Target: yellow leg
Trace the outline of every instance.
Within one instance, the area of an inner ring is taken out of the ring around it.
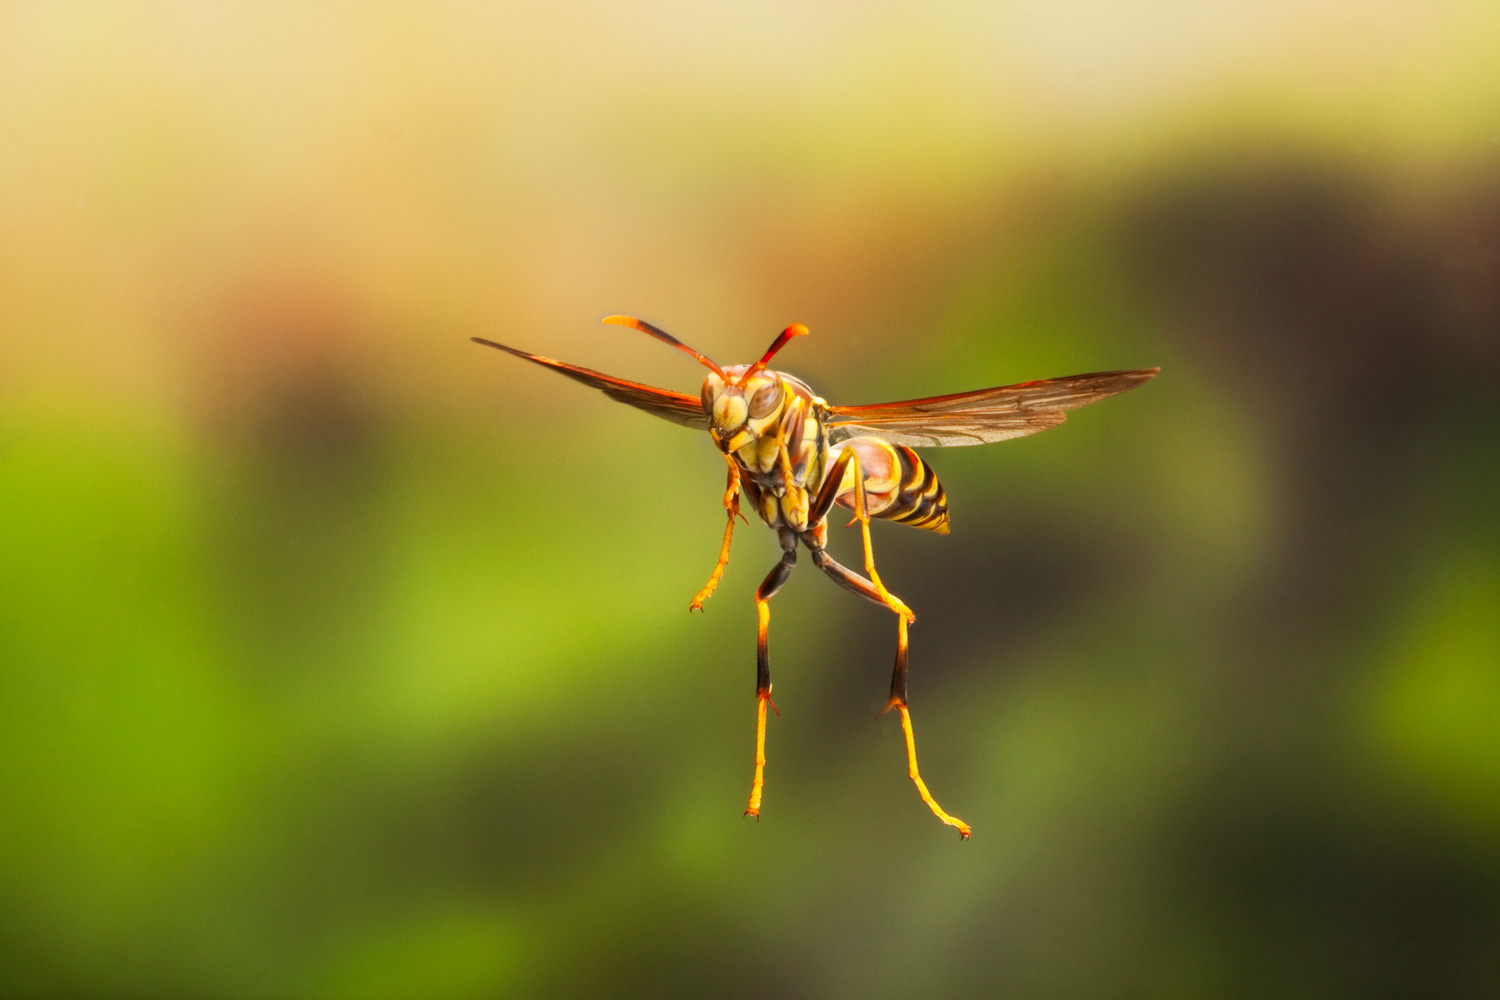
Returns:
[[[916,755],[914,734],[907,702],[908,656],[908,627],[916,618],[903,602],[885,588],[876,571],[869,529],[869,518],[863,484],[864,479],[857,452],[850,449],[843,453],[829,475],[814,508],[818,520],[825,515],[845,478],[845,468],[852,463],[855,518],[861,525],[868,583],[832,560],[820,548],[813,551],[818,566],[843,586],[868,599],[877,600],[898,615],[898,645],[890,698],[881,715],[893,708],[899,708],[908,757],[908,772],[923,800],[939,820],[958,829],[963,839],[969,839],[972,831],[967,824],[943,810],[932,796],[920,774]]]
[[[775,712],[775,706],[771,699],[772,688],[769,665],[769,601],[786,582],[796,562],[796,535],[784,531],[782,538],[784,549],[782,558],[772,569],[755,593],[758,620],[757,639],[757,669],[756,692],[758,700],[755,767],[751,793],[745,814],[758,817],[762,798],[765,755],[766,710],[768,705]]]
[[[713,593],[722,577],[728,562],[737,511],[732,509],[729,513],[718,560],[707,582],[690,602],[690,610],[702,610],[703,604]]]
[[[906,743],[909,765],[909,775],[915,783],[921,797],[937,818],[946,824],[956,827],[960,833],[962,839],[969,839],[972,830],[966,823],[943,810],[931,795],[919,773],[914,742],[914,736],[908,708],[904,705],[899,705]]]
[[[851,449],[847,452],[850,456],[854,474],[855,519],[861,524],[865,571],[883,603],[902,619],[903,635],[906,624],[915,622],[915,615],[901,600],[887,590],[876,571],[870,534],[869,519],[864,488],[864,475],[857,453]]]
[[[745,815],[759,817],[764,781],[766,720],[768,704],[774,709],[771,699],[771,685],[769,677],[768,652],[769,598],[757,594],[758,627],[757,646],[758,669],[757,674],[757,721],[755,763],[752,787]],[[778,569],[787,564],[778,564],[777,569],[773,569],[773,579]]]
[[[895,706],[900,712],[908,759],[909,776],[914,782],[921,797],[939,820],[958,829],[962,839],[969,839],[972,830],[967,824],[943,810],[932,796],[919,773],[913,729],[906,700],[907,654],[907,624],[904,618],[898,620],[898,648],[895,674],[893,678],[891,699],[887,706],[886,711]]]
[[[694,597],[690,603],[690,610],[702,610],[703,603],[712,595],[722,577],[728,562],[735,519],[739,514],[739,472],[732,458],[726,457],[729,467],[728,482],[723,502],[728,518],[718,560],[706,584]]]
[[[745,815],[759,817],[763,788],[764,767],[766,762],[765,751],[765,738],[767,714],[767,706],[770,700],[769,693],[758,696],[755,766],[752,787]]]
[[[883,584],[875,568],[868,517],[864,516],[860,519],[865,557],[865,566],[868,577],[887,606],[901,618],[903,631],[908,623],[915,623],[915,615],[899,598],[889,592]]]

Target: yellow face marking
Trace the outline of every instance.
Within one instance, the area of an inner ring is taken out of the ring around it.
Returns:
[[[725,453],[733,453],[770,432],[776,425],[785,407],[790,391],[777,373],[761,371],[741,384],[726,381],[715,374],[709,375],[704,382],[701,395],[703,408],[709,419],[711,436]],[[735,368],[727,373],[731,379],[735,377]]]
[[[711,421],[714,426],[727,429],[739,427],[746,422],[748,414],[746,401],[742,395],[724,393],[714,399],[712,406]]]

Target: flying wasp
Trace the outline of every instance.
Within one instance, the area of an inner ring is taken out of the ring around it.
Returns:
[[[796,563],[799,543],[809,550],[814,565],[842,587],[895,613],[898,643],[888,703],[881,714],[894,709],[900,713],[911,779],[930,810],[967,840],[971,827],[941,808],[920,775],[908,702],[908,630],[916,615],[883,584],[875,565],[868,524],[873,517],[945,534],[949,532],[947,496],[933,471],[912,448],[982,444],[1026,436],[1064,423],[1065,412],[1134,388],[1156,376],[1157,368],[1084,374],[914,400],[859,406],[832,406],[797,377],[765,367],[791,339],[809,333],[801,323],[785,328],[755,364],[723,367],[652,324],[627,316],[609,316],[603,322],[636,329],[692,356],[709,370],[698,397],[632,382],[476,337],[474,341],[542,365],[618,400],[683,426],[707,430],[729,467],[723,504],[728,516],[719,556],[705,586],[691,599],[690,610],[701,610],[725,573],[741,494],[776,534],[784,553],[757,589],[757,713],[754,772],[746,815],[759,816],[763,793],[767,707],[773,708],[768,639],[771,599],[784,586]],[[865,576],[842,566],[826,552],[827,518],[834,504],[851,510],[862,531]]]

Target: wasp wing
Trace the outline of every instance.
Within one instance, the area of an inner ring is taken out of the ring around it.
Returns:
[[[830,407],[830,441],[835,442],[863,434],[873,435],[895,444],[916,447],[976,445],[1030,435],[1064,423],[1065,412],[1134,388],[1155,377],[1159,368],[1084,374],[936,397],[872,405]]]
[[[600,390],[611,398],[681,425],[698,429],[707,429],[708,420],[698,397],[633,382],[523,351],[491,341],[475,337],[474,342],[500,350],[550,368],[569,378]]]

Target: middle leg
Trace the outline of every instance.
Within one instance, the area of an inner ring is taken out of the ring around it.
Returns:
[[[784,550],[781,559],[772,569],[758,589],[756,595],[758,621],[757,640],[757,722],[755,764],[752,787],[745,815],[759,817],[763,788],[767,707],[776,710],[771,698],[768,639],[769,619],[769,602],[787,581],[797,560],[797,535],[789,529],[782,527],[778,533]]]

